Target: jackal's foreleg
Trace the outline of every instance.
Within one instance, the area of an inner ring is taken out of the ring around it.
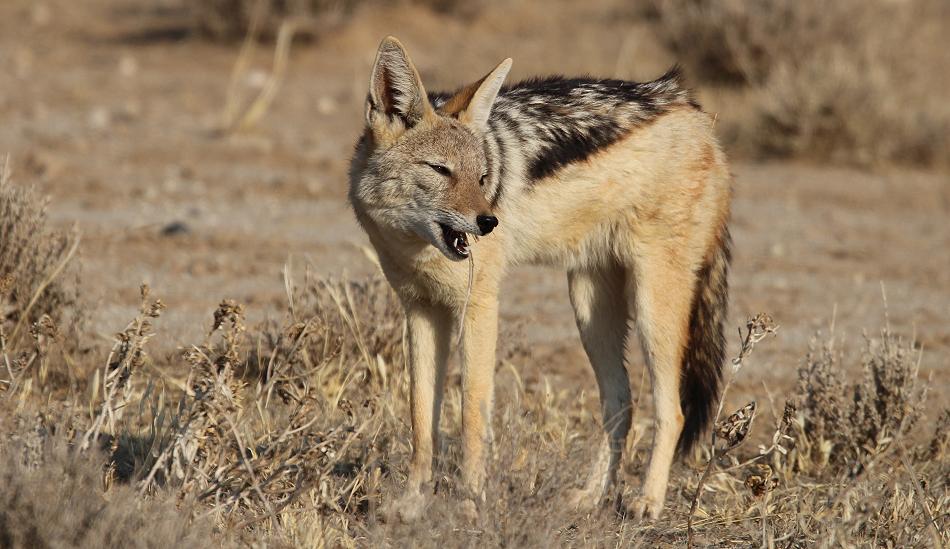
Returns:
[[[485,449],[491,438],[491,421],[493,402],[495,356],[498,316],[498,299],[483,299],[469,304],[464,321],[464,332],[462,354],[462,438],[463,449],[462,480],[465,489],[473,499],[480,497],[483,487],[486,463]]]
[[[405,495],[393,505],[393,509],[403,520],[410,520],[422,513],[425,502],[423,488],[432,478],[433,454],[438,445],[440,413],[451,334],[451,316],[447,308],[428,304],[405,302],[408,332],[411,422],[412,428],[412,456]]]

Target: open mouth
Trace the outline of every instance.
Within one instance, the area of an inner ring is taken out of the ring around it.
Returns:
[[[454,252],[460,258],[467,258],[469,255],[469,245],[467,236],[464,232],[457,231],[441,223],[438,223],[442,231],[443,240],[448,248]]]

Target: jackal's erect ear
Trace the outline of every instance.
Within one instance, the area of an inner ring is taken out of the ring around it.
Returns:
[[[486,131],[490,111],[500,89],[512,65],[512,60],[507,58],[488,74],[479,80],[461,89],[441,106],[439,110],[445,114],[457,117],[461,122],[482,132]]]
[[[381,42],[372,71],[366,116],[368,125],[372,126],[381,121],[399,120],[407,127],[413,126],[427,114],[433,111],[418,73],[401,43],[390,35]]]

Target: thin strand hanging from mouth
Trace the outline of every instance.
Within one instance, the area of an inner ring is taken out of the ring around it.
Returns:
[[[464,358],[461,346],[464,329],[465,318],[472,291],[474,268],[474,257],[471,249],[469,249],[469,267],[467,289],[465,299],[461,313],[456,341],[456,346],[459,352],[460,361],[464,361]]]

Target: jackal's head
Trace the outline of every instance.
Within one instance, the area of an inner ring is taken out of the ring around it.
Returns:
[[[359,216],[373,222],[383,234],[388,232],[414,236],[434,246],[451,260],[463,260],[470,254],[467,234],[481,236],[488,234],[499,223],[485,197],[484,188],[488,168],[483,145],[490,109],[511,66],[508,58],[482,79],[462,89],[436,109],[429,100],[418,73],[401,44],[395,38],[387,37],[380,45],[372,72],[366,107],[366,129],[359,143],[350,168],[350,199]]]

